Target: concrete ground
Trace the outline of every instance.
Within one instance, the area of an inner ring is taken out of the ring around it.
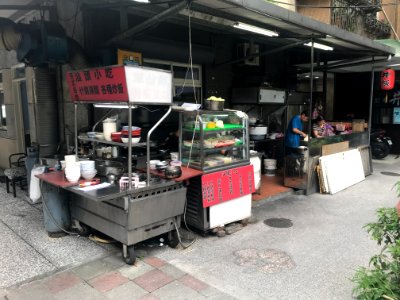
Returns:
[[[385,159],[373,161],[374,172],[363,181],[334,195],[313,194],[309,196],[291,195],[279,200],[258,202],[253,208],[253,214],[258,221],[233,234],[224,237],[192,235],[196,237],[196,242],[188,248],[172,249],[166,246],[160,246],[154,241],[140,247],[141,258],[134,267],[122,264],[120,248],[114,244],[98,244],[86,238],[69,236],[57,239],[48,238],[43,226],[43,215],[40,204],[32,205],[20,198],[5,193],[4,183],[0,188],[0,270],[0,299],[77,299],[183,299],[335,299],[351,299],[353,286],[350,280],[358,266],[367,266],[369,259],[379,249],[362,227],[367,223],[375,220],[375,210],[380,207],[394,206],[398,200],[393,185],[400,179],[400,157],[391,156]],[[272,218],[290,219],[289,228],[277,228],[266,225],[263,221]],[[380,172],[393,172],[396,176],[385,175]]]

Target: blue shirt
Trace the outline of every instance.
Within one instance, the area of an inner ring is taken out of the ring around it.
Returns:
[[[285,143],[286,147],[296,148],[300,146],[300,135],[296,133],[293,132],[293,128],[298,128],[301,132],[303,127],[302,122],[300,116],[301,115],[295,115],[290,121],[287,128],[285,136]]]

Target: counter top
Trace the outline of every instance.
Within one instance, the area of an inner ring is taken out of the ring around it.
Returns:
[[[46,173],[35,175],[36,177],[45,182],[54,186],[62,188],[79,196],[84,197],[97,202],[107,201],[113,199],[120,198],[134,194],[148,191],[157,188],[167,187],[195,176],[201,175],[204,172],[188,168],[182,166],[183,175],[180,177],[173,180],[168,180],[161,178],[160,174],[156,172],[157,177],[152,179],[150,186],[129,190],[122,190],[117,183],[104,188],[87,191],[82,191],[76,183],[72,183],[65,179],[64,172],[60,171]]]
[[[180,177],[172,179],[170,180],[174,180],[176,182],[181,182],[189,179],[203,174],[203,171],[199,170],[198,170],[184,166],[181,167],[182,173],[182,174]],[[154,175],[158,176],[162,178],[165,178],[164,173],[165,172],[154,170],[150,170],[150,173]]]
[[[72,183],[67,180],[64,175],[64,171],[54,171],[56,172],[51,172],[34,175],[37,177],[41,180],[52,185],[59,187],[64,188],[76,185],[76,183]]]

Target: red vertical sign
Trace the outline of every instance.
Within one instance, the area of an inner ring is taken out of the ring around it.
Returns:
[[[234,168],[223,171],[202,175],[202,191],[203,207],[205,208],[220,203],[231,200],[253,193],[255,189],[254,184],[254,174],[252,165],[242,167]]]
[[[67,81],[72,101],[98,101],[100,102],[109,101],[128,102],[129,99],[128,94],[126,81],[125,70],[123,66],[115,66],[111,67],[107,67],[76,71],[67,71]]]

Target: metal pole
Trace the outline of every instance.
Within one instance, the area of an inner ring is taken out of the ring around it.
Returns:
[[[372,112],[373,102],[374,84],[374,63],[372,63],[371,70],[371,77],[370,96],[369,110],[368,127],[368,137],[370,143],[370,138],[372,122]],[[374,57],[371,59],[374,60]]]
[[[77,126],[78,128],[77,122],[78,124],[77,119],[77,105],[75,102],[74,107],[74,119],[75,135],[75,155],[78,156],[78,131]]]
[[[128,170],[129,190],[131,190],[132,186],[132,106],[130,102],[128,105],[128,127],[129,125],[128,134]]]
[[[152,133],[164,120],[171,112],[172,110],[172,106],[170,106],[168,110],[164,115],[149,131],[147,135],[147,141],[146,139],[147,145],[146,153],[147,157],[147,184],[149,187],[150,183],[150,162],[149,164],[150,158],[150,138]]]
[[[313,100],[313,83],[314,77],[313,79],[314,67],[314,41],[312,38],[311,43],[311,49],[310,56],[311,54],[310,63],[310,93],[309,110],[309,114],[310,116],[308,124],[308,131],[307,133],[310,138],[311,134],[311,119]]]

